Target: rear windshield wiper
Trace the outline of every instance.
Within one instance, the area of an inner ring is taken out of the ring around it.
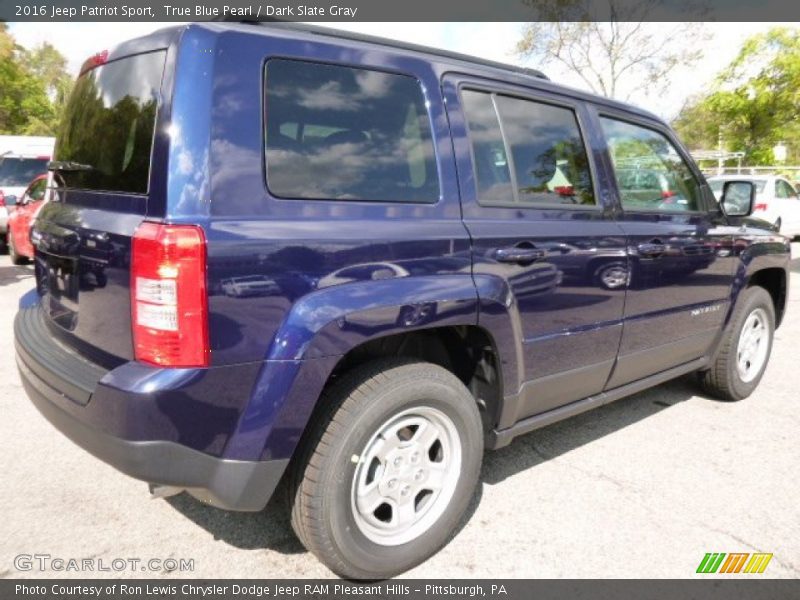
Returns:
[[[47,168],[51,171],[69,172],[72,171],[89,171],[95,169],[91,165],[70,161],[50,161]]]

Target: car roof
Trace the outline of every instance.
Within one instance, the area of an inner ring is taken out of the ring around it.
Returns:
[[[299,39],[313,43],[325,38],[332,42],[343,42],[356,48],[362,47],[368,50],[375,46],[399,50],[438,63],[455,72],[468,73],[569,96],[575,99],[630,113],[666,125],[665,121],[650,111],[619,101],[553,82],[540,70],[476,57],[456,52],[369,35],[301,23],[276,21],[272,22],[251,22],[221,20],[216,21],[192,23],[160,29],[146,36],[126,41],[108,51],[105,60],[111,61],[132,54],[165,48],[176,41],[186,29],[197,28],[216,33],[222,33],[233,30],[244,34]],[[81,72],[94,66],[92,58],[88,58]]]
[[[782,177],[769,174],[762,175],[742,174],[725,174],[706,177],[708,181],[717,180],[755,180],[782,179]]]

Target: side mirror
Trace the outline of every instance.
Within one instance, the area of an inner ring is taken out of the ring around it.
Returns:
[[[755,206],[756,192],[756,187],[752,181],[726,181],[723,186],[722,194],[720,204],[725,214],[731,217],[745,217],[751,215]]]
[[[6,195],[4,198],[5,204],[8,206],[13,206],[17,204],[18,199],[16,195]]]

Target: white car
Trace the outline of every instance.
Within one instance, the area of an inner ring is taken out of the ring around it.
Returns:
[[[754,217],[765,220],[776,226],[781,233],[791,237],[800,236],[800,196],[790,182],[783,177],[771,175],[758,176],[748,175],[722,175],[708,178],[708,183],[718,201],[721,196],[724,182],[732,180],[744,180],[751,181],[755,184],[757,194],[753,213]]]
[[[20,198],[32,180],[47,171],[47,165],[52,155],[55,139],[50,137],[28,136],[12,136],[0,135],[0,247],[7,236],[7,225],[10,212],[14,204],[13,199]]]

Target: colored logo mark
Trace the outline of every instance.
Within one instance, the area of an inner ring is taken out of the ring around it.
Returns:
[[[759,574],[764,572],[773,556],[773,553],[706,553],[704,557],[697,568],[696,572],[705,574],[724,573],[728,574],[737,573]]]

